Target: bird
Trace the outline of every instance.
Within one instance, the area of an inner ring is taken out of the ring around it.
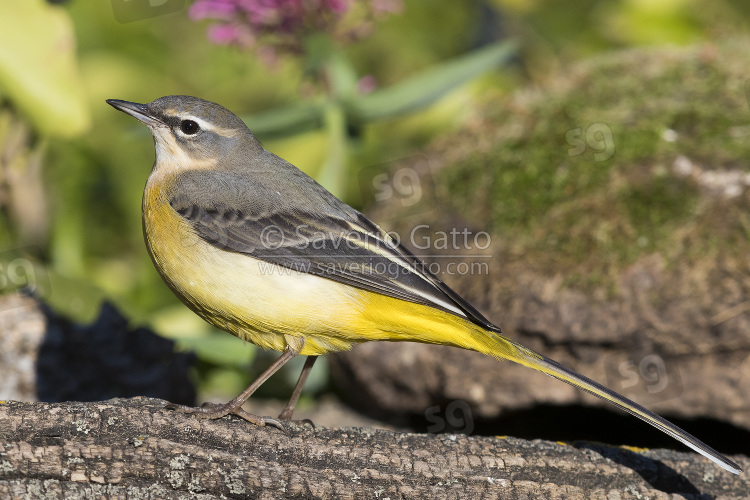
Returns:
[[[257,346],[282,352],[281,356],[240,394],[227,403],[193,407],[171,404],[170,409],[213,420],[233,413],[254,424],[282,427],[279,420],[290,420],[305,382],[318,356],[348,350],[356,344],[371,341],[405,341],[452,346],[511,361],[546,374],[600,398],[659,429],[735,475],[743,471],[736,463],[665,419],[612,390],[511,339],[456,292],[434,275],[418,257],[366,216],[340,200],[298,168],[267,150],[239,117],[221,105],[191,96],[171,95],[144,104],[115,99],[105,101],[118,110],[137,118],[152,131],[156,159],[143,191],[142,220],[146,248],[161,278],[185,305],[209,323]],[[289,401],[277,419],[253,415],[241,406],[270,377],[296,355],[308,356]]]

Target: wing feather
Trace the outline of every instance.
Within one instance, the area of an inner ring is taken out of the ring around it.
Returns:
[[[209,243],[224,250],[246,254],[271,264],[335,280],[354,287],[429,306],[458,315],[498,332],[499,328],[492,324],[475,309],[428,270],[427,266],[402,245],[396,242],[377,225],[358,212],[353,217],[346,213],[320,216],[301,210],[288,210],[284,212],[263,211],[254,213],[227,206],[203,206],[178,194],[170,198],[170,204],[177,213],[188,221],[199,236]]]

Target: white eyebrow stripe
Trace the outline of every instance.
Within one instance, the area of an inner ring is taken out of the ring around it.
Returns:
[[[233,137],[236,135],[237,131],[233,129],[217,126],[198,117],[191,115],[185,115],[185,116],[178,117],[182,120],[191,120],[195,122],[203,129],[217,134],[226,137]]]
[[[195,122],[203,129],[211,131],[215,131],[216,127],[210,123],[198,117],[189,115],[178,117],[182,120],[191,120]]]

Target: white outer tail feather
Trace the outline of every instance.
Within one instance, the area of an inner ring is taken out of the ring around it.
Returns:
[[[586,377],[567,368],[553,360],[511,341],[525,356],[528,366],[585,391],[606,401],[653,426],[671,436],[733,474],[739,474],[743,471],[738,465],[690,434],[665,419],[623,396]]]

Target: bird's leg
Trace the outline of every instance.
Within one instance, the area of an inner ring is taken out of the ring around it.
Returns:
[[[317,359],[317,356],[307,356],[306,360],[296,385],[290,398],[286,406],[279,415],[279,420],[291,420],[295,407],[300,396],[304,385]]]
[[[269,417],[260,417],[246,412],[241,407],[252,394],[275,373],[299,353],[304,345],[304,340],[295,338],[293,342],[287,342],[287,347],[279,358],[239,395],[230,401],[224,404],[207,403],[199,407],[193,407],[175,404],[170,404],[166,407],[183,413],[194,414],[199,418],[214,419],[220,418],[228,414],[233,413],[250,422],[260,426],[271,425],[283,429],[279,421]]]

